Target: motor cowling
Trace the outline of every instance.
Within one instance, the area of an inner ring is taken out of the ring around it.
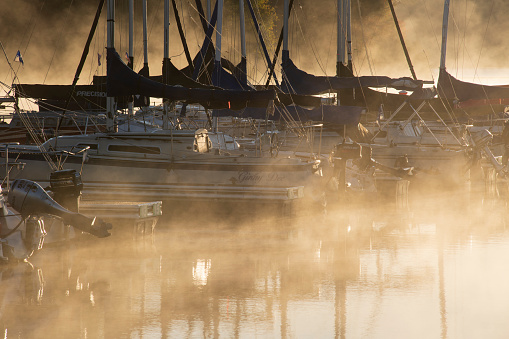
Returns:
[[[72,169],[70,170],[64,170],[56,171],[50,174],[50,188],[53,193],[54,200],[67,209],[74,212],[79,212],[79,201],[83,188],[83,184],[80,173]]]
[[[76,212],[73,212],[63,207],[53,199],[50,196],[38,183],[24,179],[17,179],[12,184],[11,189],[8,195],[8,203],[23,216],[47,214],[56,216],[62,218],[65,223],[83,231],[99,237],[105,237],[111,234],[107,231],[112,228],[111,224],[99,220],[95,218],[90,218]]]

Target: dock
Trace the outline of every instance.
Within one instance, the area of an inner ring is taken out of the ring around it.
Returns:
[[[156,225],[162,213],[162,201],[144,202],[129,202],[82,200],[79,206],[80,213],[90,217],[94,216],[113,224],[112,233],[126,233],[126,229],[136,235],[146,235],[153,234]]]

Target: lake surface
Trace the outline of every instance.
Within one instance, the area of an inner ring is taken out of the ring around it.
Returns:
[[[87,239],[65,245],[47,245],[30,259],[30,263],[0,267],[0,324],[4,338],[503,338],[509,337],[509,234],[507,226],[509,211],[501,201],[484,201],[480,195],[461,191],[427,195],[413,200],[410,209],[396,209],[389,206],[352,206],[321,215],[289,220],[225,223],[218,221],[187,225],[175,220],[159,222],[153,236],[121,236],[117,233],[106,239]]]

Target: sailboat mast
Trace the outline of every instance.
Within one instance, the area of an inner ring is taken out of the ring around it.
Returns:
[[[107,46],[108,50],[112,50],[114,47],[114,38],[115,32],[114,34],[115,11],[115,0],[107,0]],[[107,100],[107,109],[106,116],[107,114],[106,128],[108,132],[115,132],[115,128],[114,119],[116,109],[115,108],[115,101],[114,97],[109,97],[108,95]]]
[[[222,44],[221,46],[222,34],[223,9],[224,0],[217,0],[218,7],[217,12],[217,18],[216,39],[215,62],[214,66],[217,70],[216,75],[217,73],[216,85],[221,83],[220,79],[221,59],[221,52]]]
[[[449,0],[445,0],[444,3],[443,21],[442,30],[442,39],[441,52],[440,67],[440,71],[441,71],[445,70],[446,54],[447,37],[448,29],[449,9],[449,5],[450,1]]]
[[[268,67],[269,68],[271,67],[272,63],[265,44],[260,26],[257,19],[253,8],[251,2],[251,0],[246,0],[248,5],[253,22],[255,26],[255,30],[257,31],[259,39]],[[275,83],[279,88],[279,83],[276,77],[274,76]]]
[[[282,30],[281,30],[276,49],[273,59],[269,67],[269,73],[266,82],[265,86],[268,87],[270,83],[270,81],[274,73],[274,68],[276,64],[279,52],[280,51],[283,40],[284,30],[284,26]],[[290,14],[291,12],[294,0],[290,0],[288,13]]]
[[[129,51],[130,67],[133,68],[133,55],[134,45],[133,41],[134,37],[134,0],[129,0]]]
[[[283,35],[283,45],[282,60],[284,64],[289,58],[288,34],[289,9],[289,0],[284,0],[284,14]]]
[[[132,70],[134,66],[133,60],[134,52],[134,41],[133,43],[134,35],[134,0],[129,0],[129,65]],[[130,131],[130,122],[133,116],[134,112],[134,106],[133,97],[130,97],[128,101],[128,131]]]
[[[337,5],[337,60],[336,75],[341,76],[340,72],[341,66],[345,61],[345,39],[344,18],[345,20],[344,13],[344,0],[338,0]]]
[[[345,0],[346,2],[346,34],[347,56],[347,66],[349,70],[353,73],[352,56],[351,25],[351,0]]]
[[[392,1],[393,0],[388,0],[389,6],[395,23],[396,27],[404,52],[407,62],[414,80],[417,80],[417,78],[412,64],[410,58],[401,30],[397,18]]]
[[[212,13],[211,10],[211,0],[207,0],[207,21],[210,23]]]
[[[169,10],[170,12],[169,5],[169,0],[164,0],[164,13],[163,18],[164,22],[163,23],[164,27],[163,28],[163,40],[164,38],[163,45],[163,56],[165,59],[169,58]]]
[[[144,76],[149,76],[148,55],[148,42],[147,21],[147,0],[142,0],[142,4],[143,24],[143,46],[144,60],[144,64],[143,68],[145,71]],[[150,101],[150,97],[146,97],[144,101],[145,107],[149,105]]]
[[[240,66],[241,72],[240,76],[243,84],[247,82],[247,55],[246,48],[245,25],[245,19],[244,4],[244,0],[239,0],[239,8],[240,22],[241,44],[241,61]]]
[[[142,0],[143,21],[143,40],[144,60],[144,67],[148,67],[148,44],[147,23],[147,0]]]
[[[164,52],[163,69],[163,81],[166,85],[168,82],[167,76],[168,78],[167,70],[164,66],[168,61],[169,57],[169,13],[170,9],[169,0],[164,0],[164,8],[163,23],[164,35],[163,37],[164,41],[163,46]],[[169,119],[168,114],[169,108],[169,104],[168,100],[164,100],[163,105],[163,129],[167,130],[169,126]]]

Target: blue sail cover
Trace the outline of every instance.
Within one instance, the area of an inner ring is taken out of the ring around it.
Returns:
[[[364,108],[355,106],[341,106],[323,105],[319,107],[308,109],[298,106],[275,106],[274,115],[268,115],[268,119],[273,120],[287,119],[291,117],[295,120],[304,122],[308,121],[321,122],[342,125],[358,125]],[[239,111],[228,109],[217,109],[213,110],[213,116],[219,117],[228,116],[259,119],[266,119],[268,110],[260,108],[247,108]]]
[[[179,100],[188,103],[196,103],[200,104],[206,108],[224,108],[241,109],[247,107],[267,107],[270,101],[275,99],[275,90],[253,91],[225,90],[205,89],[198,88],[194,89],[167,85],[150,80],[136,73],[126,65],[122,61],[116,50],[112,48],[107,50],[107,95],[112,97],[138,95],[162,98],[170,100]]]
[[[400,90],[415,90],[422,87],[424,82],[419,80],[414,80],[408,77],[404,77],[396,79],[384,76],[339,77],[317,76],[307,73],[297,68],[290,58],[282,62],[283,72],[283,77],[282,90],[287,93],[293,93],[307,95],[315,95],[332,91],[337,91],[341,89],[365,87],[391,87]]]
[[[227,72],[222,66],[220,62],[215,62],[215,64],[212,76],[212,82],[214,86],[219,87],[224,89],[235,90],[246,90],[253,91],[253,88],[247,84],[247,81],[244,83],[234,74]]]

